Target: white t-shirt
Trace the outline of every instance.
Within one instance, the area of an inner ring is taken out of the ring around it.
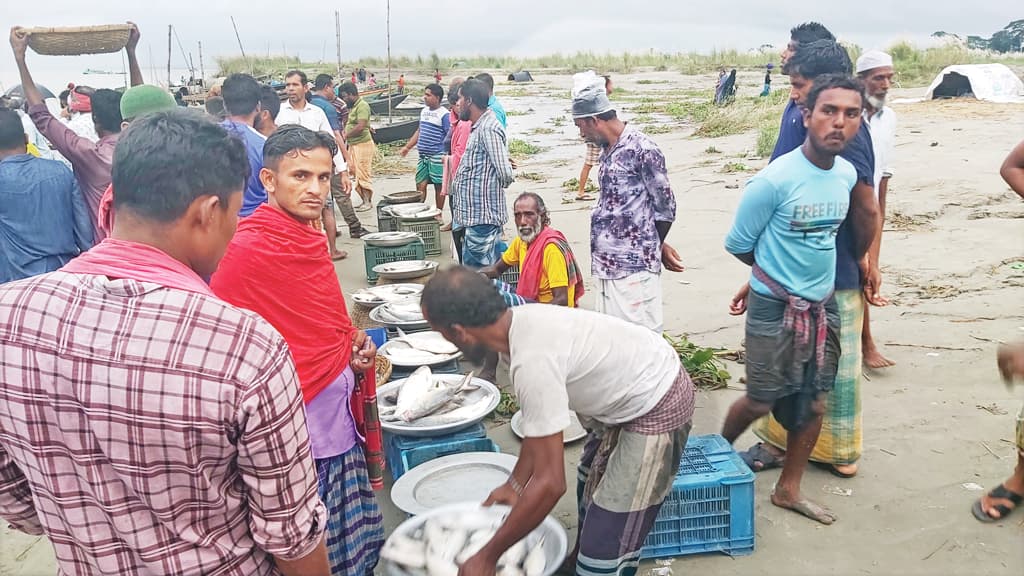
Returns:
[[[297,124],[314,131],[327,133],[333,137],[334,133],[324,111],[319,107],[306,101],[304,108],[300,110],[292,107],[291,102],[286,100],[282,105],[275,120],[277,125]],[[340,173],[346,171],[347,167],[340,149],[334,156],[335,173]]]
[[[680,362],[678,355],[662,336],[644,327],[610,316],[591,311],[544,304],[527,304],[512,309],[512,323],[509,331],[511,378],[523,415],[522,432],[527,437],[549,436],[565,429],[570,425],[570,410],[608,425],[622,424],[638,419],[655,407],[672,385],[679,374]]]
[[[893,157],[895,150],[895,137],[897,121],[894,111],[888,107],[884,106],[882,110],[867,118],[872,139],[875,162],[874,184],[877,197],[881,180],[885,177],[891,177],[893,173],[892,168]]]

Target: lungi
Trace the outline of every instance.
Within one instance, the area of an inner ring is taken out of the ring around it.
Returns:
[[[864,316],[864,302],[861,290],[844,290],[834,292],[840,320],[840,354],[834,385],[828,397],[820,435],[810,457],[812,461],[836,465],[854,464],[861,456],[863,439],[861,401],[862,350],[861,339]],[[784,450],[787,442],[787,432],[771,414],[756,421],[751,430],[764,441]]]
[[[577,495],[579,510],[578,536],[579,550],[575,572],[581,576],[632,576],[636,574],[641,550],[665,499],[670,493],[690,431],[694,404],[694,385],[685,371],[681,369],[679,376],[663,399],[648,413],[635,421],[619,426],[607,427],[589,421],[591,431],[586,441],[578,470]]]
[[[375,143],[371,139],[362,143],[349,145],[349,151],[354,167],[350,166],[350,173],[354,180],[353,184],[364,190],[372,191],[372,167],[377,151]]]
[[[332,576],[370,576],[378,562],[380,550],[384,542],[383,518],[370,483],[362,447],[357,443],[353,448],[340,455],[315,461],[319,480],[319,496],[327,508],[328,518],[326,534],[326,543]]]
[[[647,328],[660,334],[663,330],[663,311],[660,275],[644,271],[620,279],[612,280],[596,278],[597,290],[595,308],[597,312],[607,314]]]

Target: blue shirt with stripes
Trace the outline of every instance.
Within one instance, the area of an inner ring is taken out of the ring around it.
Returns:
[[[419,136],[417,142],[417,150],[421,156],[433,156],[444,152],[444,141],[450,129],[450,111],[442,107],[432,110],[428,107],[424,107],[420,113]]]

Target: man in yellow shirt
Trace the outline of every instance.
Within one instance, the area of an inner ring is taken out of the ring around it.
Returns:
[[[581,271],[565,238],[560,232],[550,227],[549,214],[542,198],[535,193],[527,192],[520,195],[514,203],[514,215],[519,235],[511,244],[497,263],[480,271],[488,277],[497,278],[512,266],[518,266],[520,270],[519,281],[514,293],[525,300],[575,307],[584,291]]]

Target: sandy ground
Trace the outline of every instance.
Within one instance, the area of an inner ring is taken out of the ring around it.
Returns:
[[[964,102],[896,104],[900,124],[883,251],[884,292],[894,303],[872,313],[876,339],[898,366],[863,379],[864,451],[859,477],[845,481],[813,468],[806,473],[803,490],[837,511],[840,521],[827,528],[772,506],[768,497],[779,472],[759,473],[756,482],[756,553],[734,559],[718,554],[679,558],[665,564],[643,563],[640,574],[697,573],[730,574],[1024,574],[1024,516],[1018,512],[1009,521],[983,526],[970,515],[970,504],[981,495],[972,485],[991,487],[1009,474],[1016,460],[1012,444],[1014,417],[1022,399],[1001,386],[993,359],[997,342],[1024,339],[1024,224],[1024,205],[997,176],[1002,158],[1021,137],[1024,106]],[[706,346],[737,348],[742,337],[742,321],[727,314],[728,300],[750,271],[721,247],[748,174],[722,172],[726,162],[742,162],[755,171],[767,161],[748,157],[757,137],[752,133],[710,140],[690,137],[693,126],[673,124],[673,132],[654,136],[665,153],[678,203],[678,217],[668,239],[682,254],[687,272],[663,275],[666,328]],[[538,75],[530,86],[499,83],[498,94],[509,111],[509,138],[522,138],[548,148],[521,163],[520,173],[539,173],[546,181],[519,180],[508,189],[509,198],[528,190],[540,193],[551,207],[553,225],[565,232],[581,262],[589,262],[589,206],[561,203],[561,182],[577,175],[584,150],[570,121],[559,127],[552,119],[566,116],[569,77]],[[0,576],[55,574],[52,550],[45,538],[28,537],[5,529],[0,534]],[[699,393],[693,433],[718,433],[729,404],[742,393],[742,366],[730,366],[734,379],[728,390]],[[713,87],[713,76],[685,77],[669,72],[617,76],[616,84],[634,93]],[[352,255],[336,267],[346,294],[365,285],[362,245],[346,236],[338,243]],[[575,468],[580,446],[571,444],[566,451],[566,476],[570,490],[552,514],[575,534]],[[489,435],[508,453],[518,453],[519,445],[505,422],[491,421]],[[377,178],[378,194],[414,188],[411,174]],[[389,530],[404,518],[387,500],[389,487],[380,493]],[[741,74],[741,96],[759,92],[761,74]],[[919,97],[924,89],[902,89],[895,96]],[[737,444],[744,449],[756,439],[749,432]],[[552,126],[555,134],[537,135],[532,129]],[[369,228],[377,225],[369,213],[360,213]],[[848,497],[833,494],[836,487],[853,491]],[[620,112],[628,120],[632,104],[625,103]]]

